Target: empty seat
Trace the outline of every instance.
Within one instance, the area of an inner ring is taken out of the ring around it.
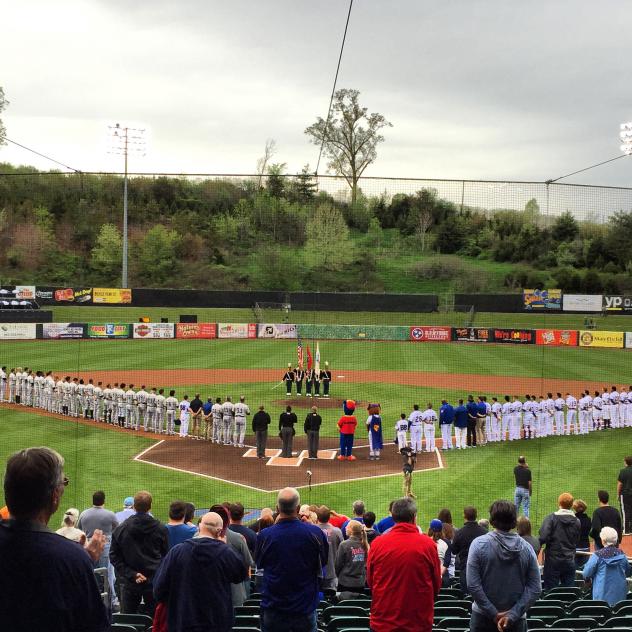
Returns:
[[[626,600],[618,603],[612,608],[613,613],[617,614],[617,616],[632,616],[632,602]]]
[[[341,617],[335,617],[328,622],[327,627],[328,632],[341,632],[342,630],[351,628],[361,630],[361,629],[369,631],[369,616],[345,616]]]
[[[335,617],[366,617],[368,614],[368,609],[358,606],[351,605],[351,606],[345,604],[343,605],[331,605],[323,611],[322,616],[323,621],[327,624]]]
[[[112,624],[124,624],[133,626],[138,632],[143,632],[152,626],[153,621],[150,616],[143,614],[134,614],[114,613],[112,616]]]
[[[608,629],[617,628],[627,628],[628,630],[632,630],[632,617],[628,616],[617,616],[619,615],[608,618],[603,624],[603,627]]]
[[[434,615],[435,619],[452,618],[469,618],[470,613],[467,609],[463,607],[445,606],[435,606],[434,611]]]
[[[561,619],[553,621],[550,626],[551,629],[570,629],[575,631],[578,630],[589,630],[599,626],[596,620],[590,618],[566,617]]]
[[[465,618],[456,618],[448,617],[435,622],[434,626],[446,629],[450,632],[458,632],[469,631],[470,623],[469,617]]]
[[[580,605],[573,608],[569,613],[570,616],[584,618],[586,617],[594,619],[600,622],[604,621],[610,617],[612,613],[609,606],[599,605]]]

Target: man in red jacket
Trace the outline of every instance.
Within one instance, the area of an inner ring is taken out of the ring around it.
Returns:
[[[436,546],[432,539],[420,532],[416,524],[417,507],[413,498],[400,498],[393,503],[391,512],[395,525],[385,534],[375,539],[369,550],[367,565],[367,582],[372,591],[371,620],[371,631],[376,632],[431,632],[433,626],[434,602],[441,585],[441,570]]]
[[[355,400],[344,400],[343,405],[344,414],[337,423],[340,433],[340,455],[336,458],[339,460],[346,460],[353,461],[357,458],[352,454],[354,435],[357,425],[357,420],[354,414],[356,406]]]

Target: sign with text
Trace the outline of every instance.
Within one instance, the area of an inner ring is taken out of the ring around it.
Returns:
[[[632,312],[632,296],[612,295],[607,295],[603,297],[603,310],[615,312]]]
[[[298,330],[296,324],[257,324],[257,338],[278,339],[296,339],[298,336]]]
[[[542,310],[561,310],[562,304],[562,291],[559,289],[523,289],[523,301],[525,310],[533,311]]]
[[[175,337],[174,328],[174,323],[133,323],[133,338],[138,339],[171,339]]]
[[[619,348],[623,348],[624,344],[624,332],[601,331],[591,330],[592,331],[581,330],[579,333],[579,347],[586,347]]]
[[[19,340],[36,339],[36,324],[32,323],[2,323],[0,326],[0,340]]]
[[[578,332],[574,330],[537,329],[536,332],[536,345],[557,346],[577,346],[578,342]]]
[[[500,343],[523,344],[535,344],[535,330],[513,329],[502,329],[493,329],[492,342]]]
[[[102,288],[93,288],[93,303],[98,304],[132,304],[132,289]]]
[[[54,291],[54,301],[58,303],[92,303],[92,288],[61,288]]]
[[[240,323],[218,323],[218,338],[241,338],[239,339],[253,338],[257,338],[257,325],[252,323],[248,324]]]
[[[43,339],[79,339],[84,337],[85,325],[82,323],[43,323],[42,328],[42,333]]]
[[[563,299],[563,311],[584,312],[601,312],[603,299],[602,295],[591,295],[569,294],[564,294]]]
[[[217,327],[215,323],[176,323],[176,338],[189,339],[213,339],[217,337]]]
[[[448,327],[418,326],[410,327],[410,340],[418,342],[449,342],[452,338],[452,329]]]
[[[492,330],[487,328],[452,328],[452,338],[454,341],[465,342],[492,342]]]
[[[130,324],[118,324],[112,323],[110,324],[88,324],[87,329],[87,334],[88,338],[129,338],[130,330]]]

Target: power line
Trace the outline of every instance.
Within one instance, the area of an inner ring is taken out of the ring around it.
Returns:
[[[556,182],[560,180],[592,169],[605,164],[624,158],[628,156],[627,154],[621,154],[616,157],[603,161],[582,169],[573,172],[559,177],[554,179],[550,179],[545,181],[546,184],[551,184]]]
[[[350,0],[349,8],[344,31],[334,80],[330,99],[326,122],[324,130],[315,172],[315,175],[318,175],[318,171],[326,137],[331,115],[331,110],[337,83],[343,53],[350,19],[351,12],[353,4],[353,0]]]
[[[76,169],[65,164],[35,150],[19,143],[8,138],[9,137],[4,136],[3,139],[4,140],[37,155],[46,159],[76,173],[81,173],[81,170]]]

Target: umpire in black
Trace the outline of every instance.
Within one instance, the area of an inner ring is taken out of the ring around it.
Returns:
[[[261,405],[258,412],[254,416],[252,422],[252,429],[255,435],[256,443],[257,458],[265,458],[265,452],[267,441],[268,427],[271,422],[270,415],[264,410],[264,406]]]
[[[283,444],[281,457],[286,458],[292,458],[292,444],[295,433],[294,425],[297,423],[297,418],[296,414],[292,412],[292,408],[288,405],[285,412],[280,414],[279,423],[279,435],[282,440]]]
[[[318,459],[319,431],[322,423],[322,419],[318,412],[317,406],[313,406],[307,415],[304,424],[304,430],[307,436],[308,452],[308,459]]]

